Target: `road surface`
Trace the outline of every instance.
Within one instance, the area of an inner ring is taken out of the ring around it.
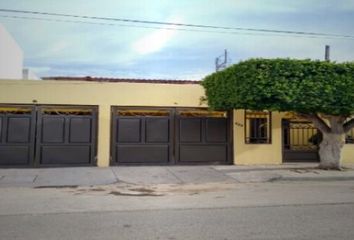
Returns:
[[[184,186],[154,186],[144,187],[120,186],[81,188],[36,189],[22,188],[7,188],[1,190],[0,201],[0,239],[9,240],[15,239],[38,240],[95,239],[106,240],[161,239],[159,240],[191,239],[195,240],[202,239],[238,240],[265,239],[273,240],[296,239],[327,240],[338,239],[354,240],[354,182],[348,181],[339,182],[294,182],[247,184],[219,184]]]

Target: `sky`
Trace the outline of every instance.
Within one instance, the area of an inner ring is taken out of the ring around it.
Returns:
[[[226,48],[229,56],[228,65],[252,58],[272,58],[323,59],[325,45],[331,45],[331,60],[339,62],[354,61],[354,38],[311,38],[297,35],[265,34],[244,31],[217,33],[211,29],[203,29],[210,32],[197,32],[194,27],[183,32],[173,25],[167,29],[145,28],[162,26],[44,16],[0,12],[0,21],[12,35],[24,52],[24,64],[40,76],[82,76],[157,79],[199,80],[215,71],[215,58],[222,55]],[[0,8],[103,17],[132,19],[190,24],[198,24],[231,27],[254,28],[327,33],[354,36],[354,0],[246,0],[143,0],[139,1],[135,0],[63,0],[59,1],[49,0],[0,0]],[[71,21],[86,21],[86,23],[60,22],[7,18],[3,16],[37,17]],[[87,22],[108,23],[116,25],[105,25],[89,24]]]

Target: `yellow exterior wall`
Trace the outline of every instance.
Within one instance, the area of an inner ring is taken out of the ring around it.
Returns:
[[[141,83],[118,83],[96,82],[70,81],[51,81],[47,80],[43,81],[17,80],[0,80],[0,104],[51,104],[94,105],[99,106],[98,129],[97,165],[101,167],[109,166],[110,154],[110,144],[111,106],[150,106],[181,107],[207,107],[204,105],[200,105],[200,97],[204,95],[204,90],[199,84],[163,84]]]
[[[354,144],[347,144],[343,147],[342,154],[342,163],[345,164],[354,164]]]
[[[245,144],[244,117],[244,110],[234,110],[233,128],[234,138],[234,165],[272,164],[282,164],[282,130],[281,121],[283,118],[287,118],[286,113],[272,112],[272,144]],[[342,164],[354,164],[354,144],[345,144],[342,154]]]
[[[203,87],[197,84],[163,84],[141,83],[118,83],[96,82],[72,81],[51,81],[47,80],[43,81],[17,80],[0,80],[0,103],[25,103],[32,104],[35,99],[38,104],[70,104],[93,105],[108,105],[131,106],[144,106],[197,107],[200,103],[200,97],[204,95]]]
[[[272,113],[272,144],[249,144],[245,143],[244,118],[244,110],[234,110],[234,122],[233,126],[234,140],[234,164],[239,165],[266,164],[282,164],[281,133],[281,114],[277,113]]]
[[[204,95],[204,89],[199,84],[163,84],[141,83],[118,83],[96,82],[70,81],[48,81],[12,80],[0,80],[0,103],[5,104],[53,104],[92,105],[99,106],[98,127],[98,134],[97,165],[101,167],[109,166],[110,154],[110,146],[111,106],[139,106],[162,107],[207,107],[200,104],[200,97]],[[282,164],[282,153],[281,120],[286,115],[283,113],[272,112],[272,144],[246,144],[244,133],[244,110],[235,110],[233,122],[234,164],[244,165],[257,164]],[[346,144],[343,150],[343,164],[354,163],[354,144]]]
[[[98,125],[98,136],[97,140],[98,144],[97,151],[97,165],[100,167],[104,167],[109,166],[110,154],[110,143],[111,137],[110,139],[111,129],[111,109],[110,105],[101,105],[99,106]]]

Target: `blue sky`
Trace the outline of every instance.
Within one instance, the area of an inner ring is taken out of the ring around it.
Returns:
[[[278,57],[324,59],[324,45],[331,45],[331,61],[354,61],[354,39],[310,38],[287,36],[206,33],[171,30],[137,28],[122,26],[114,26],[12,19],[0,17],[0,21],[14,37],[24,51],[26,66],[32,68],[39,76],[85,76],[131,78],[176,79],[187,79],[198,80],[213,72],[215,57],[221,55],[226,48],[233,63],[254,57],[273,58]],[[354,35],[354,0],[298,0],[294,1],[276,0],[180,0],[176,1],[162,0],[129,1],[119,0],[64,0],[60,1],[40,0],[0,0],[0,8],[26,10],[131,19],[239,27],[319,32]],[[10,15],[1,12],[0,15]]]

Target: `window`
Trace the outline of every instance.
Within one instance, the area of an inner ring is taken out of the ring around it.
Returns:
[[[258,144],[271,143],[271,113],[266,111],[254,111],[246,110],[245,113],[245,142],[251,144]]]

